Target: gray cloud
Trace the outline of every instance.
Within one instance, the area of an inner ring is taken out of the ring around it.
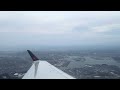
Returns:
[[[85,44],[89,45],[94,44],[92,45],[103,44],[110,44],[115,43],[119,44],[120,40],[117,38],[120,38],[119,33],[120,35],[120,13],[119,11],[115,12],[109,11],[98,12],[94,11],[75,11],[71,12],[65,11],[49,11],[44,12],[40,11],[38,12],[32,11],[34,12],[24,11],[25,12],[19,11],[15,11],[13,12],[9,11],[2,12],[1,10],[0,15],[0,39],[2,42],[0,45],[1,47],[16,46],[21,47],[19,46],[36,45],[69,45],[85,45]]]

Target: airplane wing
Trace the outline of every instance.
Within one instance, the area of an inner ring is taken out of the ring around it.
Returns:
[[[59,69],[52,65],[46,61],[42,61],[37,58],[30,50],[27,50],[31,57],[33,61],[33,63],[31,67],[23,77],[22,79],[75,79],[75,78],[71,76]]]

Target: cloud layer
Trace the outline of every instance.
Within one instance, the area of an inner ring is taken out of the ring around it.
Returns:
[[[84,45],[89,44],[87,45],[107,44],[111,44],[115,43],[119,44],[120,40],[117,38],[120,38],[120,12],[118,11],[92,11],[6,11],[2,12],[1,10],[0,15],[0,39],[2,42],[0,45],[1,47],[5,46],[5,47],[9,46],[13,46],[15,45],[19,46],[30,45]]]

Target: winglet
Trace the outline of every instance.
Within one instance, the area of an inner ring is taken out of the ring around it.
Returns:
[[[40,60],[29,50],[27,50],[33,61],[35,61]]]

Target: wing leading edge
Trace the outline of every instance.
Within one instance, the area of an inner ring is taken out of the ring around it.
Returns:
[[[28,52],[30,54],[32,54],[32,56],[30,55],[31,56],[34,62],[33,63],[31,67],[27,72],[22,79],[75,79],[75,78],[71,76],[59,69],[52,65],[46,61],[40,61],[30,50],[30,53]],[[33,59],[34,55],[36,58],[35,60],[35,58]]]

